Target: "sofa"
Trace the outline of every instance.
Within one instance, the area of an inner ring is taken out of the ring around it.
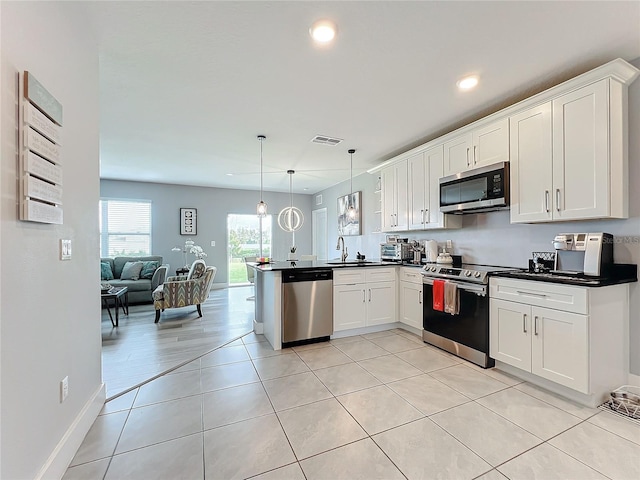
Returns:
[[[131,257],[133,256],[120,256],[113,258],[101,258],[101,263],[109,265],[113,279],[107,279],[108,275],[105,275],[104,266],[101,264],[101,282],[108,283],[113,286],[128,286],[128,299],[129,303],[152,303],[152,293],[158,285],[164,283],[170,265],[162,263],[164,257],[160,256]],[[125,279],[121,278],[126,262],[153,262],[158,263],[158,268],[151,274],[149,269],[145,273],[152,278]]]

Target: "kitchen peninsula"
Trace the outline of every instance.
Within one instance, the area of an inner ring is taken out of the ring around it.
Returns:
[[[283,302],[283,286],[289,282],[301,282],[297,285],[316,283],[309,291],[309,296],[317,296],[313,301],[309,302],[309,308],[316,308],[314,316],[309,313],[308,317],[323,315],[331,319],[330,331],[321,336],[328,336],[332,334],[334,329],[333,322],[334,313],[333,308],[333,281],[327,288],[321,289],[317,284],[334,278],[334,272],[339,272],[343,275],[362,274],[366,271],[370,274],[385,274],[393,280],[393,307],[395,311],[395,263],[368,260],[362,261],[284,261],[264,264],[248,262],[248,266],[255,269],[255,309],[254,332],[263,333],[273,348],[278,351],[282,348],[283,336],[282,326],[285,313]],[[327,293],[322,296],[321,291]]]

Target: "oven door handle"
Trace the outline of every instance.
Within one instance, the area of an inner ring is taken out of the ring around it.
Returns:
[[[487,293],[487,289],[486,285],[476,285],[476,284],[457,282],[459,281],[445,280],[449,282],[456,284],[460,290],[468,291],[485,297]],[[428,285],[433,285],[434,279],[425,277],[423,277],[423,284]]]

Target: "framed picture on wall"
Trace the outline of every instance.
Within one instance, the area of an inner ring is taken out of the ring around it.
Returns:
[[[197,209],[193,208],[180,208],[180,235],[197,235]]]
[[[361,235],[361,192],[359,191],[338,198],[337,201],[338,225],[338,235]]]

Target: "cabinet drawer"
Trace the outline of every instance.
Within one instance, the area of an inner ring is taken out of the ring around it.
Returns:
[[[365,277],[367,282],[391,282],[395,281],[396,275],[396,267],[386,267],[382,268],[365,268]]]
[[[418,267],[401,267],[400,272],[400,280],[403,281],[416,284],[422,284],[422,276],[420,272],[422,270]]]
[[[490,278],[490,298],[501,299],[529,305],[588,315],[588,289],[583,287],[570,286],[545,282],[498,278]]]
[[[333,285],[343,285],[350,284],[365,283],[365,272],[363,268],[356,269],[333,269]]]

